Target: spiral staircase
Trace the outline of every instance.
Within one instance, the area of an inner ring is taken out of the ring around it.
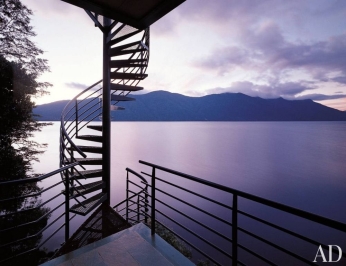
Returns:
[[[104,135],[104,126],[101,119],[105,112],[124,110],[120,102],[135,100],[127,96],[132,92],[143,90],[138,85],[140,81],[147,77],[146,71],[149,59],[149,28],[139,30],[126,24],[113,22],[108,28],[108,33],[104,43],[104,49],[108,61],[106,73],[110,79],[109,83],[110,95],[105,95],[103,87],[104,79],[97,82],[80,93],[67,104],[62,113],[60,135],[60,167],[76,162],[80,163],[78,167],[63,172],[61,176],[66,188],[64,195],[70,199],[66,201],[66,207],[69,212],[85,216],[105,201],[110,198],[108,184],[104,180],[105,170],[103,166],[104,148],[107,144]],[[104,111],[103,99],[110,99],[109,109]],[[98,15],[90,13],[94,19]]]

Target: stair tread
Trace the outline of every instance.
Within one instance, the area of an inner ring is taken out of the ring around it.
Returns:
[[[102,163],[102,158],[74,158],[74,159],[72,162],[71,159],[65,159],[64,162],[65,164],[69,164],[75,161],[79,162],[83,165],[101,165]]]
[[[87,128],[93,129],[98,131],[102,131],[102,125],[88,125]]]
[[[82,202],[74,205],[70,208],[70,212],[71,212],[85,216],[86,215],[100,204],[107,199],[107,194],[102,192]],[[84,205],[85,207],[82,206]]]
[[[111,101],[133,101],[136,99],[134,98],[133,98],[121,95],[111,95]]]
[[[71,178],[82,179],[92,177],[101,177],[103,172],[102,173],[102,169],[98,169],[96,170],[87,170],[76,172],[69,177]]]
[[[111,90],[115,90],[132,91],[137,91],[145,89],[142,87],[132,86],[128,85],[118,84],[111,83],[110,86]]]
[[[140,80],[145,79],[148,75],[149,74],[133,73],[127,73],[111,72],[110,75],[111,79],[129,79]]]
[[[102,181],[98,181],[90,183],[89,183],[82,186],[77,186],[73,188],[69,188],[72,190],[72,194],[69,195],[73,197],[77,196],[84,195],[85,195],[89,193],[93,192],[99,189],[101,189],[105,187],[105,183]],[[77,189],[78,191],[78,192],[76,191]]]
[[[80,135],[75,138],[80,139],[87,140],[89,141],[102,142],[102,136],[92,135]]]
[[[135,54],[134,53],[147,51],[147,50],[143,48],[135,49],[120,50],[115,48],[112,48],[110,51],[109,55],[112,57],[115,56],[123,55],[128,54],[133,54],[131,53]]]
[[[98,153],[102,153],[102,147],[94,146],[89,146],[77,145],[78,148],[84,152]],[[74,147],[70,147],[70,148],[67,149],[69,150],[75,150],[75,148]]]

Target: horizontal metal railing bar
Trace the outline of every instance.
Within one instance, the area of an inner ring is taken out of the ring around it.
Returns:
[[[38,249],[41,247],[48,241],[58,232],[65,226],[65,223],[63,223],[60,227],[55,230],[50,236],[41,243],[40,244],[38,247]],[[75,215],[68,221],[70,221],[77,215]],[[66,214],[64,212],[60,217],[60,218],[64,215]]]
[[[204,238],[200,236],[196,233],[194,232],[190,229],[176,221],[172,218],[165,214],[159,210],[156,209],[156,212],[160,213],[163,216],[179,226],[205,243],[209,245],[224,255],[229,258],[232,258],[232,256],[225,251],[215,245],[211,243],[207,240]]]
[[[0,218],[7,217],[5,216],[15,215],[29,211],[30,211],[41,208],[43,206],[53,200],[63,194],[61,192],[59,193],[53,197],[44,202],[33,208],[23,209],[25,210],[20,210],[15,212],[9,213],[2,215],[0,215]]]
[[[127,191],[138,196],[144,192],[144,190],[137,192],[133,191],[129,189],[127,190],[125,191]]]
[[[54,208],[54,209],[51,210],[37,219],[33,221],[32,221],[22,224],[11,227],[1,230],[0,229],[0,233],[1,233],[15,229],[25,226],[26,226],[37,223],[50,214],[62,206],[65,202],[62,203]],[[2,247],[1,245],[0,248]]]
[[[296,254],[282,247],[278,246],[278,245],[267,240],[251,232],[240,227],[238,227],[238,230],[246,234],[251,236],[256,239],[273,247],[293,257],[310,265],[315,265],[315,264]]]
[[[96,99],[101,95],[102,95],[102,86],[100,89],[96,90],[87,96],[86,95],[83,99],[79,100],[78,105],[78,110],[82,110],[83,108],[89,104],[95,99]],[[93,96],[95,97],[91,98],[93,94],[100,92],[101,92],[98,96]],[[82,102],[86,100],[89,99],[91,100],[82,105]]]
[[[74,125],[74,123],[72,123],[76,120],[72,117],[75,117],[76,113],[75,111],[67,118],[65,119],[71,123],[66,127],[66,131],[69,129],[71,125]],[[74,106],[73,108],[72,106],[71,110],[75,110]],[[71,119],[72,118],[74,119]]]
[[[146,189],[142,187],[134,182],[130,180],[128,180],[128,182],[141,189],[142,191]]]
[[[38,248],[42,247],[45,243],[48,243],[46,242],[50,240],[48,239],[50,239],[65,226],[65,223],[63,224],[59,227],[49,236],[41,243],[40,244],[38,247]],[[60,215],[56,220],[58,220],[66,214],[64,213]]]
[[[85,153],[81,151],[71,139],[67,133],[64,127],[61,127],[62,133],[60,133],[64,135],[64,136],[70,144],[70,145],[74,147],[74,148],[79,154],[85,158],[87,157]],[[63,121],[61,121],[61,124],[63,124]]]
[[[164,227],[167,230],[174,235],[175,235],[184,242],[188,244],[188,245],[192,247],[204,256],[208,258],[210,260],[217,265],[222,265],[219,263],[218,262],[203,251],[197,247],[196,247],[191,243],[183,237],[166,226],[162,223],[157,220],[155,220],[155,223],[157,223]],[[150,218],[151,218],[150,215],[146,215]]]
[[[225,204],[207,197],[195,192],[182,187],[174,184],[170,182],[164,180],[160,178],[156,177],[156,180],[160,180],[160,181],[173,186],[190,193],[197,196],[214,203],[227,209],[232,210],[233,208]]]
[[[168,193],[158,188],[156,188],[156,190],[166,195],[191,207],[211,217],[230,226],[233,224],[217,216],[206,211],[201,208],[195,206],[191,204],[186,201],[183,200]],[[148,186],[149,186],[151,187],[152,186],[148,184]]]
[[[137,215],[136,213],[135,215],[128,218],[129,219],[134,220],[133,218],[138,216]],[[138,219],[135,219],[135,221],[136,220]]]
[[[7,185],[16,184],[31,183],[41,181],[53,175],[54,175],[79,164],[80,163],[76,162],[60,168],[49,173],[42,175],[38,177],[22,179],[13,180],[9,181],[0,182],[0,186]]]
[[[89,124],[91,122],[100,117],[101,114],[102,116],[102,113],[99,113],[93,117],[89,119],[90,120],[86,122],[88,123],[86,123],[80,127],[79,128],[80,131],[82,129]],[[84,120],[83,121],[84,123]]]
[[[97,102],[93,104],[87,109],[83,112],[79,114],[79,116],[80,118],[91,109],[96,106],[99,106],[100,102],[98,100]],[[84,121],[85,121],[85,119],[98,110],[102,108],[103,107],[100,107],[98,108],[92,112],[90,113],[82,119],[78,121],[78,125]],[[92,102],[91,100],[90,103]]]
[[[23,255],[37,250],[37,247],[36,247],[32,249],[30,249],[19,254],[17,254],[13,256],[0,261],[0,263],[2,263],[10,260]]]
[[[145,208],[145,206],[140,204],[139,205],[137,201],[129,200],[129,202],[131,202],[138,206],[142,208]]]
[[[21,239],[16,240],[0,246],[0,248],[1,248],[18,243],[24,241],[25,241],[38,236],[39,235],[53,224],[64,215],[64,213],[61,215],[50,223],[51,224],[46,225],[45,227],[35,234],[31,235]],[[15,228],[17,228],[16,226]]]
[[[309,243],[317,246],[321,245],[323,248],[327,249],[329,248],[328,245],[322,244],[314,240],[304,236],[292,231],[285,228],[279,226],[267,221],[252,215],[240,210],[238,210],[238,213],[267,225],[271,227],[281,231],[298,238],[305,241]],[[333,253],[337,253],[339,252],[333,249],[332,251]],[[346,256],[346,252],[342,252],[344,256]]]
[[[103,114],[102,113],[101,111],[100,110],[103,108],[101,107],[98,108],[94,110],[94,111],[90,113],[82,119],[81,118],[78,122],[78,126],[79,125],[82,123],[87,122],[86,124],[90,123],[93,119],[86,120],[88,119],[86,118],[88,118],[93,115],[93,114],[97,112],[100,111],[100,112],[94,117],[98,117]],[[78,129],[81,130],[82,128],[86,126],[87,125],[84,125]],[[97,103],[96,105],[98,105]]]
[[[114,209],[123,204],[129,199],[131,199],[135,197],[137,195],[133,195],[127,199],[124,200],[112,207]]]
[[[39,196],[43,193],[56,186],[62,183],[64,181],[59,181],[59,182],[43,190],[36,193],[31,194],[22,196],[14,197],[6,199],[4,199],[0,200],[0,203],[3,202],[9,201],[22,199],[31,197],[35,197]]]
[[[175,211],[181,215],[196,223],[197,224],[210,231],[222,238],[232,243],[232,239],[229,238],[219,232],[208,226],[207,226],[193,218],[187,215],[173,207],[169,205],[158,199],[155,199],[159,202],[169,208]]]
[[[140,174],[129,168],[126,168],[126,171],[131,173],[139,178],[145,183],[147,184],[148,183],[146,179],[140,175]]]
[[[246,199],[248,199],[280,210],[315,222],[331,227],[343,232],[346,232],[346,227],[344,223],[321,216],[305,211],[286,205],[266,199],[244,192],[234,189],[212,182],[196,177],[189,175],[173,170],[154,164],[150,163],[140,160],[139,163],[170,173],[193,181],[215,188],[219,190],[235,194]]]
[[[269,264],[270,265],[276,266],[278,265],[274,263],[266,258],[265,258],[262,256],[251,250],[244,246],[240,244],[238,244],[238,247],[242,248],[242,249],[256,257]]]

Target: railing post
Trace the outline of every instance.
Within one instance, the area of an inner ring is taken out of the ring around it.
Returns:
[[[155,224],[156,220],[155,213],[155,188],[155,167],[153,167],[152,172],[152,178],[151,183],[152,187],[151,194],[151,235],[154,235],[155,233]]]
[[[238,198],[237,194],[233,194],[233,199],[232,218],[232,264],[233,266],[237,265],[238,259],[238,222],[237,218],[238,214]]]
[[[69,175],[68,170],[65,170],[65,244],[69,238],[69,208],[70,210],[69,201],[70,192],[69,189]]]
[[[129,172],[127,171],[126,187],[126,220],[128,223],[128,217],[129,209],[128,211],[129,205]]]
[[[76,98],[75,105],[75,109],[76,119],[75,117],[76,125],[76,136],[78,136],[78,101]]]
[[[145,194],[145,224],[148,224],[148,210],[149,212],[148,205],[148,188],[146,185]]]
[[[140,196],[138,193],[137,198],[137,221],[139,224],[140,220]]]

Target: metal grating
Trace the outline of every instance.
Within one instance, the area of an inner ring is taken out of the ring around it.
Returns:
[[[100,193],[82,202],[82,204],[75,204],[75,205],[71,207],[70,211],[74,213],[79,214],[84,216],[86,215],[95,208],[101,203],[107,199],[107,194],[105,193]]]

